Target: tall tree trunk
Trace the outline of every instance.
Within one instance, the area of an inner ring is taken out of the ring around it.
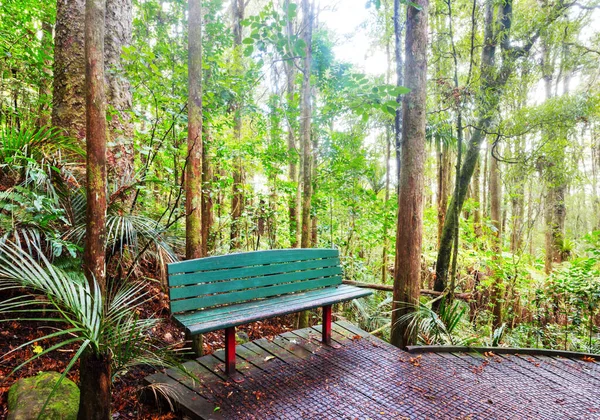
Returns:
[[[50,107],[52,99],[52,90],[51,86],[52,80],[52,62],[51,58],[53,37],[52,33],[53,29],[52,25],[46,19],[42,23],[41,55],[44,64],[43,69],[43,75],[40,81],[39,92],[39,105],[38,116],[36,124],[39,129],[47,126],[50,124]]]
[[[436,143],[438,158],[437,190],[438,225],[438,246],[439,246],[441,239],[443,227],[446,215],[449,192],[449,184],[451,168],[450,155],[448,144],[442,144],[441,138],[437,135]]]
[[[55,30],[54,66],[52,121],[52,125],[62,130],[68,135],[81,140],[86,136],[85,93],[84,22],[86,0],[57,0],[57,12]]]
[[[498,160],[492,156],[490,163],[490,188],[491,220],[495,230],[492,236],[492,249],[493,253],[492,258],[496,265],[501,265],[502,241],[501,210],[501,190],[499,168]],[[503,296],[501,282],[502,281],[499,266],[494,274],[494,283],[492,287],[492,291],[490,297],[490,302],[492,307],[493,319],[492,324],[494,329],[498,328],[502,323],[502,304]]]
[[[312,112],[310,76],[311,71],[312,49],[312,28],[313,24],[312,5],[309,0],[302,0],[302,8],[304,20],[303,39],[306,44],[303,71],[301,114],[301,128],[303,157],[302,162],[303,166],[302,199],[302,222],[301,247],[306,248],[310,247],[311,222],[310,217],[312,196],[311,161],[312,154],[311,149],[312,144],[311,139],[311,116]],[[306,311],[299,314],[298,323],[298,328],[304,328],[308,326],[308,312]]]
[[[234,107],[234,138],[238,146],[238,154],[234,157],[233,170],[232,201],[231,210],[231,219],[230,246],[232,250],[240,249],[241,244],[240,239],[241,225],[241,216],[243,212],[244,202],[244,186],[243,188],[244,177],[241,152],[242,130],[242,120],[241,111],[242,105],[241,100],[238,100]],[[234,62],[235,71],[239,73],[243,73],[241,52],[242,38],[242,22],[244,18],[244,0],[233,0],[232,4],[234,41]]]
[[[193,259],[203,257],[202,236],[202,154],[203,147],[202,128],[202,49],[201,41],[202,37],[202,17],[201,0],[189,0],[188,31],[188,134],[187,138],[188,153],[186,165],[185,185],[186,199],[186,259]]]
[[[287,132],[288,164],[288,178],[293,187],[293,192],[290,194],[288,203],[288,219],[289,227],[290,247],[295,248],[300,246],[300,212],[298,211],[300,200],[300,189],[298,171],[299,154],[296,145],[296,139],[295,132],[296,128],[295,119],[290,117],[290,113],[294,113],[296,106],[294,98],[295,90],[295,76],[296,78],[295,63],[291,60],[287,60],[284,64],[287,86],[286,98],[288,127]],[[294,35],[293,22],[291,18],[287,14],[286,29],[286,36],[290,39]],[[286,11],[289,10],[290,0],[285,0]]]
[[[421,261],[423,218],[426,106],[427,38],[428,0],[417,0],[415,5],[407,5],[406,65],[405,74],[406,84],[412,91],[403,98],[403,139],[402,164],[396,244],[396,257],[395,261],[391,343],[398,347],[404,347],[414,343],[416,338],[405,323],[399,322],[402,316],[414,310],[419,301],[421,278]]]
[[[101,293],[93,299],[102,299],[106,294],[105,247],[107,196],[106,163],[106,100],[104,78],[104,34],[105,0],[87,0],[85,4],[84,38],[85,88],[85,103],[87,151],[86,173],[87,181],[86,237],[84,253],[84,268],[91,290],[95,290],[96,283]],[[78,420],[106,420],[110,419],[111,393],[110,370],[110,354],[98,354],[90,347],[85,351],[81,360],[80,373],[80,403]]]
[[[201,0],[189,0],[188,23],[188,124],[186,172],[185,177],[186,211],[186,259],[192,259],[199,258],[204,256],[202,221],[203,210],[202,205],[202,154],[203,150],[202,127],[202,15]],[[202,352],[202,335],[196,335],[188,338],[192,343],[192,350],[199,356]]]
[[[396,64],[396,86],[402,86],[404,82],[403,77],[404,68],[402,52],[402,39],[403,23],[401,17],[402,15],[401,10],[402,0],[394,0],[394,37],[395,41],[394,48],[394,52]],[[396,159],[397,175],[397,193],[399,196],[401,171],[402,135],[402,98],[399,94],[396,100],[398,104],[395,115],[395,132],[394,130],[395,138]]]
[[[304,21],[303,39],[306,45],[303,69],[303,75],[301,99],[301,128],[303,157],[302,162],[303,166],[302,193],[302,224],[301,247],[306,248],[310,246],[310,217],[312,193],[311,164],[312,156],[311,145],[312,147],[311,134],[312,130],[311,123],[312,106],[311,101],[311,89],[310,78],[312,54],[312,6],[309,0],[302,0],[302,6]]]
[[[202,129],[203,133],[202,150],[202,221],[202,240],[203,256],[205,256],[214,249],[214,238],[212,234],[212,227],[214,223],[213,208],[213,186],[214,171],[209,158],[208,148],[211,141],[210,129],[207,123],[203,123]]]
[[[133,11],[132,0],[106,0],[106,20],[105,57],[107,97],[111,110],[112,117],[108,123],[110,134],[111,145],[107,150],[107,158],[109,166],[109,178],[113,179],[120,184],[123,180],[130,182],[134,171],[133,130],[133,124],[130,114],[132,107],[132,97],[129,80],[122,75],[123,69],[121,57],[123,49],[131,44]]]
[[[473,197],[475,202],[475,206],[473,216],[474,230],[477,237],[481,237],[482,233],[481,218],[481,201],[480,180],[480,176],[481,172],[479,163],[477,163],[474,171],[473,184]]]

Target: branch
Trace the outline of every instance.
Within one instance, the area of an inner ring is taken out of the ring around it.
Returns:
[[[343,280],[343,284],[352,285],[357,287],[383,291],[393,292],[393,286],[389,285],[379,284],[366,283],[348,280]],[[421,294],[435,296],[441,296],[445,294],[444,292],[439,292],[425,289],[421,289],[420,292]],[[472,295],[471,293],[459,293],[454,295],[454,297],[465,300],[471,299]]]

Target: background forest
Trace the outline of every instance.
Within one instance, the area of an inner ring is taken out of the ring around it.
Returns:
[[[109,184],[106,249],[108,283],[140,278],[154,299],[167,299],[157,286],[166,280],[166,264],[184,257],[188,144],[188,78],[188,29],[201,27],[202,171],[201,177],[202,225],[196,226],[202,256],[262,249],[301,247],[334,247],[340,250],[347,281],[372,284],[380,292],[339,309],[339,314],[358,323],[363,329],[390,338],[397,221],[399,178],[402,149],[402,96],[410,91],[403,86],[406,3],[392,0],[297,2],[293,0],[203,0],[201,23],[188,22],[187,0],[106,0],[105,81],[107,96]],[[600,93],[600,11],[597,2],[460,0],[431,0],[429,10],[423,248],[421,262],[421,301],[408,317],[423,344],[469,344],[556,348],[600,353]],[[80,267],[85,229],[85,124],[84,0],[0,0],[0,241],[22,251],[1,262],[15,266],[43,261],[77,282],[83,278]],[[339,20],[361,15],[358,26],[342,34]]]

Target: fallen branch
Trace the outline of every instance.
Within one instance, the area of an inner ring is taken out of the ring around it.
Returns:
[[[343,280],[344,284],[352,285],[358,287],[366,288],[376,290],[384,291],[393,292],[393,286],[391,285],[380,284],[366,283],[349,280]],[[421,294],[433,296],[441,296],[445,293],[426,289],[421,289],[420,292]],[[471,293],[456,293],[453,297],[464,300],[468,300],[472,297]]]

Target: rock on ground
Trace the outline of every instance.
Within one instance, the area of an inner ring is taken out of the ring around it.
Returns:
[[[11,386],[8,396],[8,409],[9,411],[8,420],[27,420],[37,418],[40,412],[61,374],[56,372],[40,372],[37,376],[20,379]],[[47,420],[76,420],[79,406],[79,390],[76,384],[65,377],[52,396],[41,417]]]

